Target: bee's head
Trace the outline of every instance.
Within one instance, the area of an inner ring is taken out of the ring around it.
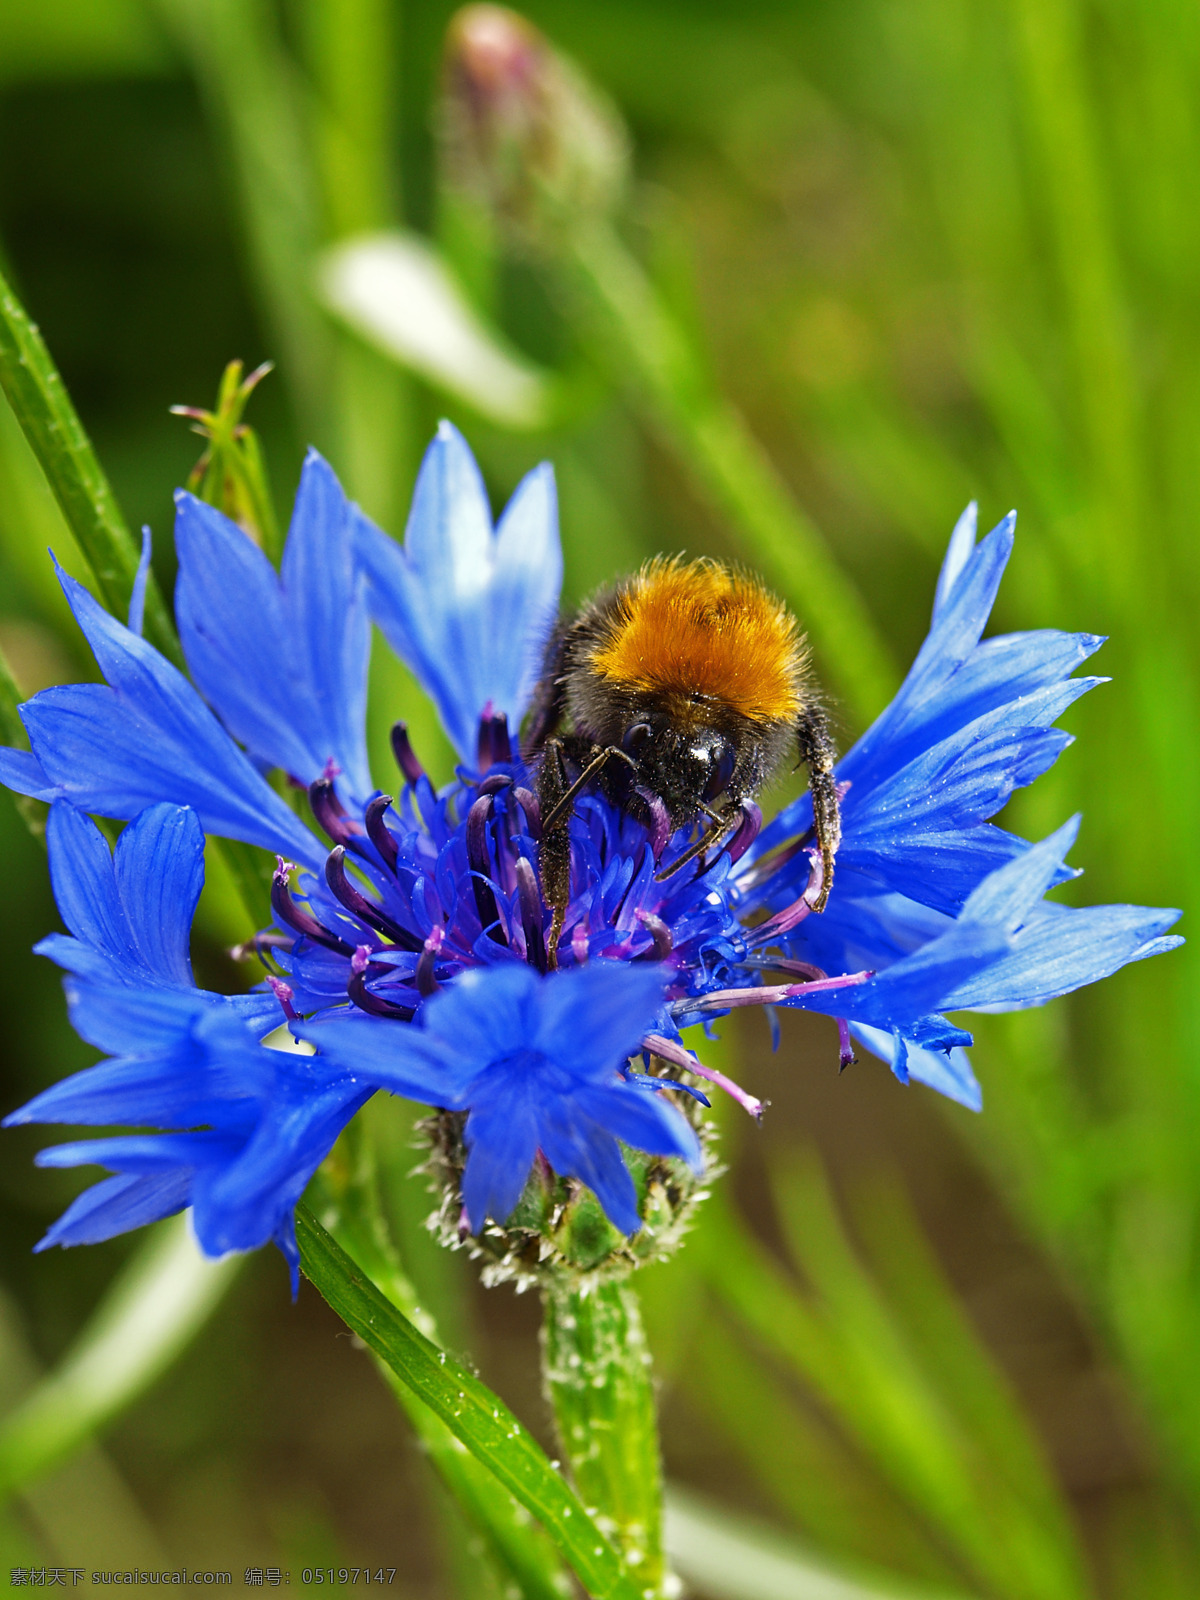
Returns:
[[[700,802],[710,806],[728,790],[738,759],[732,742],[721,731],[700,722],[681,723],[662,711],[648,711],[629,723],[620,742],[624,750],[637,764],[637,784],[663,799],[673,824],[680,827],[696,818]]]

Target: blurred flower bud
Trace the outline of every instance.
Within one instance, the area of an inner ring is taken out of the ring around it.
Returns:
[[[624,185],[629,143],[617,109],[524,18],[502,7],[478,3],[458,12],[448,30],[440,122],[446,183],[483,203],[510,235],[526,245],[553,250],[558,240],[580,222],[611,213]]]

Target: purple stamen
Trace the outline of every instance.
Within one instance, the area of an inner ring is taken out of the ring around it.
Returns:
[[[353,954],[353,947],[346,940],[331,932],[318,922],[312,914],[298,905],[292,898],[288,877],[295,865],[277,856],[278,865],[272,881],[271,904],[276,917],[299,934],[324,947],[346,956]]]
[[[496,760],[493,742],[493,723],[491,715],[492,702],[488,701],[479,720],[477,738],[477,766],[481,774],[487,772]]]
[[[435,962],[445,940],[444,929],[436,925],[425,939],[423,950],[416,971],[415,983],[424,998],[437,991],[440,987],[435,976]]]
[[[514,798],[524,811],[529,832],[536,841],[540,841],[542,835],[540,806],[536,796],[526,788],[518,786],[513,789]]]
[[[637,919],[651,936],[653,941],[652,954],[654,960],[664,961],[671,955],[673,948],[673,935],[667,924],[654,913],[639,909],[635,914]]]
[[[468,1238],[471,1232],[471,1228],[469,1216],[465,1205],[463,1205],[460,1212],[459,1220],[457,1226],[457,1231],[460,1241]]]
[[[409,1022],[415,1016],[415,1009],[394,1003],[373,994],[365,987],[372,952],[369,946],[360,945],[352,952],[351,963],[352,975],[347,985],[347,994],[352,1003],[367,1014]]]
[[[754,842],[762,828],[762,813],[760,808],[750,800],[742,803],[743,818],[733,836],[725,846],[725,851],[729,855],[731,864],[736,864]]]
[[[311,784],[308,791],[310,807],[318,824],[335,843],[343,846],[351,842],[352,837],[361,835],[361,825],[348,816],[337,794],[332,776],[327,773]]]
[[[292,1003],[294,992],[289,984],[274,976],[269,975],[267,981],[275,997],[279,1003],[286,1019],[290,1022],[299,1020],[296,1012]]]
[[[716,1070],[706,1067],[681,1045],[657,1034],[648,1034],[642,1042],[644,1049],[670,1063],[705,1079],[723,1090],[757,1120],[761,1120],[766,1103],[751,1095],[732,1080]]]
[[[293,947],[294,937],[274,930],[263,930],[256,933],[252,939],[242,942],[230,948],[228,953],[231,960],[238,961],[256,958],[265,962],[264,950]]]
[[[668,810],[663,800],[642,787],[638,787],[635,792],[644,803],[649,816],[647,822],[650,846],[655,863],[659,862],[673,831]]]
[[[484,795],[494,795],[512,786],[514,781],[511,776],[501,773],[497,773],[483,778],[479,786],[479,794]]]
[[[676,1017],[697,1012],[732,1009],[744,1006],[778,1004],[804,995],[821,993],[859,985],[874,977],[874,970],[864,970],[851,974],[820,978],[813,981],[795,984],[762,985],[714,991],[698,997],[689,997],[673,1006],[673,1013]]]
[[[508,943],[499,921],[499,913],[494,891],[490,881],[491,869],[487,846],[487,825],[494,803],[493,792],[481,794],[470,807],[467,823],[467,849],[476,906],[481,924],[493,941],[503,945]]]
[[[854,1050],[848,1020],[838,1017],[837,1022],[839,1045],[839,1073],[843,1071],[849,1066],[855,1064],[857,1059]]]
[[[507,717],[504,713],[495,713],[490,700],[485,706],[479,720],[477,742],[479,772],[485,773],[495,764],[512,762],[512,752]]]
[[[589,959],[589,940],[586,924],[582,921],[577,922],[572,930],[570,941],[570,948],[576,964],[582,964]]]
[[[393,725],[391,732],[391,741],[394,758],[408,785],[415,786],[424,775],[424,768],[415,754],[409,739],[407,725],[401,720]]]
[[[519,857],[515,865],[515,873],[522,924],[525,936],[526,960],[540,972],[546,972],[547,961],[543,922],[544,912],[541,894],[531,863],[525,857]]]
[[[398,844],[385,822],[384,815],[393,802],[391,796],[378,795],[368,803],[364,818],[367,835],[383,859],[388,870],[394,873],[398,857]]]
[[[505,763],[512,762],[512,750],[506,713],[495,713],[492,717],[492,744],[495,761]]]
[[[819,850],[810,849],[810,874],[808,883],[802,895],[790,905],[750,931],[749,943],[757,945],[767,943],[789,932],[810,915],[819,896],[823,883],[823,867]]]
[[[768,958],[749,958],[745,964],[765,970],[775,970],[798,975],[811,980],[822,980],[828,977],[827,972],[814,964],[791,958]]]
[[[418,951],[423,947],[419,936],[406,929],[389,916],[375,903],[362,894],[348,878],[344,857],[344,849],[340,844],[331,852],[326,861],[325,876],[329,888],[344,908],[404,950]]]

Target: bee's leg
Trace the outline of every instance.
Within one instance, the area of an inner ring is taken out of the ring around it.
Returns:
[[[541,875],[544,896],[552,909],[552,922],[548,944],[548,963],[551,969],[556,968],[558,939],[561,935],[570,891],[570,859],[569,826],[575,799],[596,774],[614,757],[636,766],[631,757],[615,745],[595,751],[575,781],[568,784],[564,755],[564,741],[554,737],[546,739],[538,774],[538,794],[542,828],[540,853]]]
[[[621,747],[609,746],[595,751],[579,776],[559,797],[547,814],[544,810],[542,821],[543,831],[547,830],[562,817],[568,817],[575,800],[593,777],[597,775],[610,760],[615,758],[623,761],[636,771],[636,762]],[[546,747],[548,751],[551,743],[558,744],[561,753],[562,746],[560,741],[548,741]]]
[[[822,861],[822,883],[818,898],[813,907],[817,913],[825,908],[833,882],[834,860],[841,833],[838,795],[834,772],[837,755],[823,708],[814,705],[806,710],[797,727],[800,759],[807,765],[813,804],[815,830]]]
[[[655,883],[665,881],[698,856],[702,855],[724,838],[736,824],[741,822],[743,814],[740,807],[724,815],[714,815],[712,823],[704,834],[683,854],[668,867],[655,873]]]
[[[542,891],[552,911],[552,922],[547,944],[547,961],[551,971],[557,968],[557,950],[570,893],[570,852],[569,831],[570,811],[563,803],[569,789],[562,742],[555,737],[545,740],[538,772],[538,796],[542,825],[539,859]]]

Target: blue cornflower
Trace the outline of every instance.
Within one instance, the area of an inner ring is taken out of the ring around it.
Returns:
[[[610,961],[598,961],[541,979],[526,963],[509,963],[489,972],[474,969],[428,1001],[420,1028],[384,1029],[372,1026],[369,1018],[345,1015],[328,1025],[299,1030],[330,1060],[415,1100],[468,1113],[463,1136],[468,1155],[461,1189],[471,1229],[480,1232],[488,1216],[505,1221],[516,1206],[539,1149],[556,1173],[581,1180],[595,1193],[612,1222],[626,1235],[640,1228],[635,1186],[619,1150],[618,1140],[653,1155],[679,1157],[700,1170],[700,1145],[690,1124],[657,1094],[632,1090],[615,1068],[639,1050],[661,1004],[662,978],[654,966],[631,969]]]
[[[552,474],[543,466],[527,477],[495,530],[477,469],[461,436],[443,423],[422,467],[403,548],[351,506],[320,456],[307,458],[279,575],[237,527],[187,494],[178,496],[176,613],[193,684],[117,620],[64,573],[60,576],[106,682],[45,691],[22,708],[32,752],[0,751],[0,779],[51,801],[51,872],[71,940],[56,935],[39,947],[67,968],[75,1026],[113,1058],[42,1094],[15,1117],[166,1130],[63,1147],[44,1159],[108,1164],[118,1175],[77,1200],[45,1242],[99,1238],[191,1203],[200,1240],[211,1253],[276,1239],[292,1256],[291,1213],[307,1179],[360,1103],[377,1088],[401,1093],[460,1118],[462,1197],[471,1229],[506,1221],[534,1169],[590,1187],[615,1226],[629,1234],[647,1214],[617,1144],[693,1168],[700,1151],[686,1108],[697,1076],[757,1104],[686,1049],[683,1032],[746,1004],[803,1007],[836,1017],[844,1060],[853,1036],[894,1068],[972,1106],[980,1102],[959,1029],[944,1012],[1035,1005],[1180,941],[1164,936],[1178,913],[1137,907],[1066,908],[1043,897],[1072,874],[1064,863],[1076,824],[1033,846],[989,822],[1014,789],[1045,771],[1069,740],[1052,723],[1095,679],[1070,676],[1101,641],[1047,631],[979,642],[1013,541],[1011,518],[977,544],[972,510],[957,525],[939,582],[931,632],[897,698],[839,765],[844,822],[835,892],[821,915],[807,795],[762,828],[755,805],[717,856],[659,876],[692,842],[681,830],[655,861],[646,827],[600,793],[584,793],[570,818],[571,892],[553,974],[539,864],[541,823],[535,778],[512,738],[529,703],[562,578]],[[252,945],[273,970],[263,993],[230,1002],[197,990],[186,964],[186,931],[198,886],[201,828],[277,851],[272,919]],[[393,743],[405,785],[397,800],[374,789],[367,769],[363,718],[371,620],[377,622],[433,699],[463,761],[453,783],[436,793],[398,723]],[[303,823],[264,775],[277,769],[306,790],[317,831]],[[130,819],[113,859],[82,811]],[[687,1074],[676,1084],[633,1068],[639,1051]],[[312,1055],[263,1047],[284,1021]],[[172,905],[170,936],[151,936]]]

